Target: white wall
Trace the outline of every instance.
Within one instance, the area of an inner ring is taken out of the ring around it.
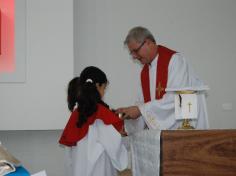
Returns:
[[[208,98],[208,105],[211,128],[234,128],[236,124],[234,119],[236,99],[234,95],[235,85],[233,81],[235,60],[234,48],[236,44],[236,23],[234,19],[236,15],[234,8],[236,3],[234,0],[227,0],[223,2],[219,0],[195,0],[163,1],[151,0],[147,1],[135,0],[124,1],[106,0],[75,0],[75,15],[74,38],[75,50],[73,50],[73,0],[68,1],[62,0],[39,0],[27,0],[26,21],[26,81],[22,83],[0,83],[0,116],[2,123],[0,123],[0,130],[47,129],[62,129],[69,114],[66,108],[66,85],[73,75],[73,67],[77,76],[85,66],[92,65],[98,66],[106,72],[110,81],[110,85],[105,100],[114,108],[132,104],[136,93],[140,66],[134,63],[123,46],[123,41],[129,29],[134,26],[141,25],[148,27],[156,37],[158,42],[183,53],[188,58],[195,70],[211,89]],[[221,106],[226,103],[233,106],[231,110],[226,110]],[[75,56],[75,64],[73,65],[73,52]]]
[[[136,94],[140,65],[134,64],[123,46],[123,41],[129,29],[135,26],[140,25],[147,27],[155,35],[157,42],[183,53],[192,65],[195,71],[211,89],[208,94],[208,106],[210,125],[211,128],[236,128],[235,113],[236,97],[234,91],[236,87],[234,80],[236,59],[236,55],[234,51],[236,46],[236,13],[235,9],[236,5],[236,1],[232,0],[220,1],[222,0],[177,0],[179,1],[167,0],[163,1],[159,0],[131,0],[127,1],[105,0],[77,0],[77,8],[75,19],[75,73],[78,75],[85,66],[92,65],[98,66],[107,73],[110,83],[105,99],[114,109],[120,106],[132,105]],[[223,109],[222,105],[226,103],[226,107],[232,105],[232,109],[228,110]]]
[[[236,128],[235,113],[236,98],[234,91],[236,86],[233,78],[236,73],[234,67],[236,63],[234,49],[236,45],[236,24],[235,20],[236,14],[236,1],[232,0],[185,0],[171,1],[149,0],[145,1],[139,0],[120,1],[110,0],[75,0],[75,41],[75,71],[77,75],[86,65],[96,65],[102,68],[107,74],[110,81],[110,87],[105,98],[114,108],[132,104],[136,92],[137,78],[139,74],[139,65],[133,63],[122,43],[129,29],[134,26],[141,25],[148,27],[156,37],[157,41],[184,53],[203,80],[211,87],[208,98],[208,105],[211,128]],[[73,11],[72,0],[27,0],[27,72],[25,83],[4,84],[0,83],[0,130],[23,129],[42,129],[61,128],[65,125],[68,115],[65,99],[65,91],[67,82],[73,74]],[[33,174],[45,168],[49,176],[64,176],[63,157],[63,150],[58,147],[57,141],[62,131],[0,131],[0,139],[11,152],[22,161],[25,167]],[[226,111],[222,109],[222,102],[232,103],[232,110]],[[42,124],[36,121],[42,118]]]
[[[65,124],[69,114],[67,109],[66,100],[66,87],[68,82],[73,76],[73,0],[27,0],[26,3],[26,72],[26,81],[23,83],[0,83],[0,130],[28,130],[51,129],[61,129]]]
[[[68,82],[73,76],[73,62],[74,58],[73,53],[73,0],[26,0],[26,44],[26,81],[22,83],[0,83],[0,140],[5,147],[16,157],[20,160],[25,168],[32,174],[45,169],[49,176],[64,176],[64,154],[63,149],[59,147],[58,142],[62,130],[54,130],[63,128],[68,118],[68,113],[66,101],[66,86]],[[46,129],[55,129],[53,130],[44,130]],[[15,0],[19,2],[23,0]]]

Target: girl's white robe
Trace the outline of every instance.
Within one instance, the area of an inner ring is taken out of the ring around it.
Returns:
[[[84,138],[77,142],[77,145],[72,147],[66,147],[66,175],[69,176],[117,176],[117,170],[123,170],[127,168],[128,162],[127,150],[122,142],[121,136],[119,132],[111,125],[105,125],[102,120],[97,119],[93,124],[89,126],[88,134]]]

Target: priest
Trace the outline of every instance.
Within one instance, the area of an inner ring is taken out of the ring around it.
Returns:
[[[124,42],[124,44],[128,49],[133,59],[137,59],[143,66],[140,76],[140,87],[139,87],[137,99],[134,106],[118,108],[116,113],[122,113],[124,119],[130,119],[125,122],[127,133],[131,134],[140,130],[146,129],[157,129],[161,130],[168,129],[176,129],[181,126],[182,121],[176,120],[174,106],[175,108],[174,95],[166,93],[166,88],[176,88],[180,89],[183,87],[198,87],[204,85],[202,81],[194,74],[192,69],[183,56],[178,52],[163,46],[157,44],[151,32],[146,28],[138,26],[131,29],[128,34]],[[198,117],[192,124],[197,129],[208,129],[208,118],[205,100],[205,94],[198,96]]]

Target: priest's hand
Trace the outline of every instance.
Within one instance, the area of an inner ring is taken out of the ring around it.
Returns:
[[[116,111],[117,114],[122,114],[121,118],[124,119],[137,119],[141,114],[140,110],[139,110],[138,106],[129,106],[131,107],[118,108]]]

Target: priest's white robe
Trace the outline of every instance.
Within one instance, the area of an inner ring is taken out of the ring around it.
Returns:
[[[66,147],[66,171],[67,176],[117,176],[117,170],[123,170],[127,168],[128,162],[127,150],[122,142],[121,136],[119,132],[111,125],[105,125],[102,120],[97,119],[93,124],[89,126],[88,134],[84,138],[77,142],[77,146],[70,147]]]
[[[130,134],[141,130],[147,127],[150,129],[157,129],[161,130],[168,129],[176,129],[181,126],[182,122],[181,120],[177,121],[175,118],[175,113],[174,106],[175,108],[174,99],[174,94],[166,93],[161,100],[155,100],[156,78],[156,71],[158,55],[152,62],[149,66],[150,90],[151,98],[151,102],[144,103],[144,100],[141,85],[141,80],[140,83],[136,104],[139,108],[142,115],[137,119],[133,120],[125,120],[125,125],[126,131]],[[186,87],[197,87],[202,86],[205,84],[194,74],[193,70],[182,55],[179,53],[177,53],[172,56],[168,68],[168,75],[167,88],[176,88],[178,89]],[[197,94],[198,106],[198,118],[195,120],[191,120],[191,124],[197,129],[205,129],[209,128],[208,121],[208,117],[205,99],[205,94]]]

